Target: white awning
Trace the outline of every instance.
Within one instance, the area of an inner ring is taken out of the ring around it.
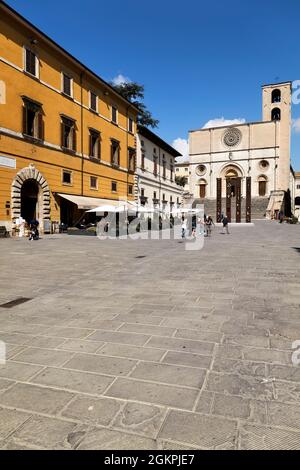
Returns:
[[[106,205],[109,204],[115,206],[119,206],[120,202],[119,200],[104,199],[82,196],[71,195],[71,194],[58,193],[59,196],[77,205],[78,209],[88,210],[91,209],[95,208],[102,205]]]

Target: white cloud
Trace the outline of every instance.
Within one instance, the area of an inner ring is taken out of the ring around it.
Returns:
[[[293,119],[292,122],[292,128],[295,133],[300,133],[300,118],[296,118],[298,119]]]
[[[127,77],[121,74],[118,74],[117,76],[112,79],[112,83],[115,85],[119,85],[123,83],[127,83],[130,82],[130,79]]]
[[[231,119],[226,119],[223,117],[219,117],[221,118],[216,118],[208,121],[203,127],[203,129],[217,127],[235,125],[242,124],[246,122],[247,121],[243,118]]]
[[[179,152],[182,154],[182,157],[177,157],[176,160],[178,163],[188,161],[189,159],[189,147],[188,140],[180,138],[178,138],[174,140],[171,145]]]

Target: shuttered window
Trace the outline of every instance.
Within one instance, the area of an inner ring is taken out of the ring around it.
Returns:
[[[112,140],[111,143],[111,164],[115,166],[119,166],[120,162],[120,144],[118,141]]]
[[[166,180],[166,162],[163,158],[162,167],[163,165],[163,175],[162,175],[164,180],[165,178]]]
[[[25,71],[30,74],[37,77],[37,58],[35,53],[30,50],[26,48],[25,51]]]
[[[23,97],[23,134],[30,137],[41,140],[44,140],[44,127],[42,106],[26,97]]]
[[[133,119],[130,117],[129,116],[128,123],[128,131],[131,133],[133,133]]]
[[[74,96],[73,95],[72,90],[72,78],[66,74],[64,72],[62,75],[62,90],[64,94],[70,97]]]
[[[93,158],[98,159],[100,160],[101,154],[101,150],[100,133],[95,130],[90,129],[89,142],[89,156]]]
[[[96,112],[97,112],[97,100],[98,102],[97,95],[95,93],[91,92],[90,93],[90,109]]]
[[[63,149],[68,150],[74,152],[76,152],[76,136],[75,121],[69,118],[63,117],[62,116],[61,125],[61,145]]]
[[[153,172],[155,177],[156,176],[158,175],[158,166],[157,162],[158,158],[156,156],[152,157],[155,159],[153,159],[154,163],[154,170]]]
[[[117,124],[118,120],[118,112],[117,107],[113,106],[112,107],[112,122]]]
[[[130,172],[134,172],[135,170],[135,150],[133,149],[128,149],[128,169]]]

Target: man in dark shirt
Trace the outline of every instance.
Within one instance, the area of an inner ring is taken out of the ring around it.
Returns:
[[[228,223],[228,219],[227,216],[224,216],[222,220],[223,227],[222,232],[223,233],[224,233],[224,229],[226,229],[226,233],[229,234],[228,225],[229,221]]]

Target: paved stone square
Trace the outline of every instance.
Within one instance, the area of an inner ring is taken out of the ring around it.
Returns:
[[[52,235],[35,242],[24,239],[0,239],[0,304],[22,297],[33,299],[10,308],[0,308],[0,340],[6,343],[8,361],[0,367],[0,449],[300,449],[300,367],[292,364],[292,342],[300,339],[300,227],[259,220],[254,226],[231,226],[231,235],[221,235],[217,226],[201,251],[187,251],[181,240],[118,240],[100,241],[95,237]]]

